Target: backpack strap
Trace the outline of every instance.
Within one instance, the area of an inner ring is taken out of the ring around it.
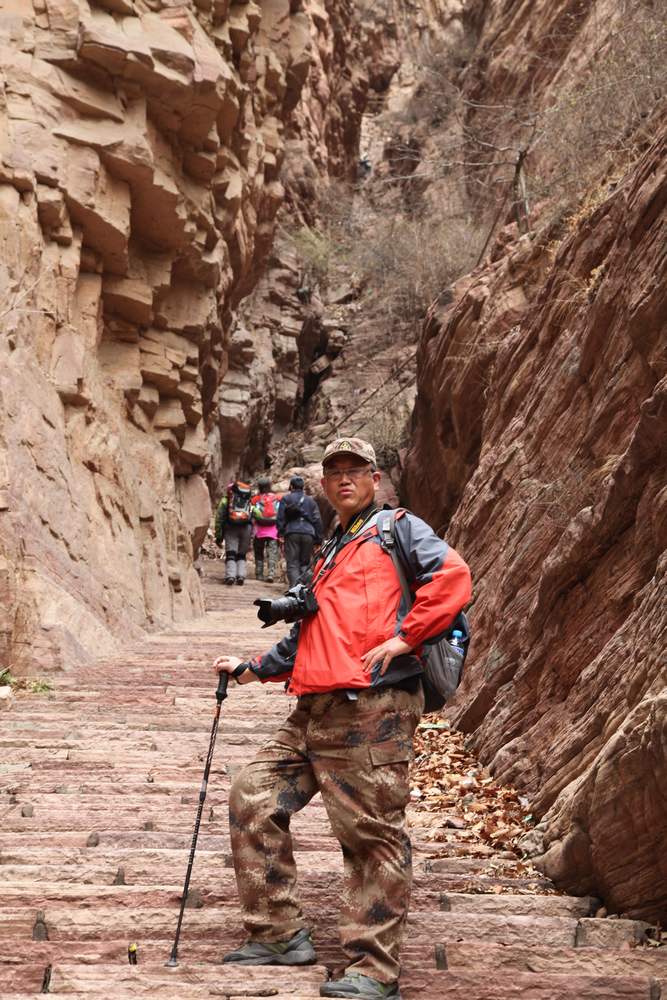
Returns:
[[[403,563],[398,554],[395,535],[395,522],[398,514],[403,512],[403,508],[380,512],[377,523],[377,528],[382,547],[390,557],[394,565],[407,606],[411,607],[414,602],[414,597],[409,586]]]

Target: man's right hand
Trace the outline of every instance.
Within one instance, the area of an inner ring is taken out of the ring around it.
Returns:
[[[216,673],[224,672],[231,674],[242,661],[241,659],[235,656],[224,655],[217,658],[213,664],[213,668]],[[255,673],[251,670],[246,670],[237,679],[237,683],[242,684],[248,683],[256,679]]]

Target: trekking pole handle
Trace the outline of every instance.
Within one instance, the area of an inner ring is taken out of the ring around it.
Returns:
[[[219,704],[227,697],[227,690],[229,679],[229,674],[223,671],[220,671],[218,684],[216,692],[216,699]]]

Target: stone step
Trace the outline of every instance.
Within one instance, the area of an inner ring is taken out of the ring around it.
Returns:
[[[590,917],[592,909],[599,903],[590,897],[579,897],[552,895],[516,895],[508,893],[502,894],[475,894],[450,892],[440,894],[440,908],[444,911],[472,913],[487,913],[530,916]]]
[[[97,835],[95,846],[118,848],[181,850],[191,847],[193,814],[189,823],[177,831],[133,829],[104,829],[98,823],[94,829],[89,826],[82,830],[52,830],[43,832],[27,824],[24,829],[2,834],[1,857],[9,861],[9,854],[17,849],[71,847],[84,848],[92,831]],[[430,866],[437,864],[437,872],[464,873],[477,873],[489,865],[489,858],[452,857],[433,859],[423,856],[438,848],[428,843],[421,844],[416,840],[415,853],[422,851],[422,863]],[[341,848],[328,827],[323,828],[318,838],[310,839],[307,834],[297,833],[296,839],[301,841],[300,853],[320,854],[339,853]],[[229,834],[213,832],[202,826],[198,841],[197,853],[209,851],[229,852]],[[224,824],[214,824],[215,828],[224,829]]]
[[[512,945],[506,946],[465,942],[450,942],[445,945],[435,945],[434,957],[450,971],[472,970],[493,972],[502,971],[530,972],[538,974],[569,974],[593,976],[650,976],[667,979],[667,948],[640,947],[610,948],[603,949],[590,947],[564,948],[551,948],[540,945]]]
[[[87,966],[79,964],[57,963],[52,966],[48,992],[55,996],[110,996],[124,998],[159,991],[160,997],[244,996],[309,997],[319,995],[319,986],[326,978],[327,970],[321,966],[284,970],[273,966],[268,975],[266,969],[228,970],[227,966],[193,964],[181,961],[176,968],[168,968],[162,963],[146,962],[133,966],[119,964]],[[401,991],[406,1000],[422,997],[455,1000],[560,1000],[653,1000],[661,983],[646,976],[617,976],[606,974],[593,976],[498,972],[494,975],[491,993],[487,972],[440,971],[425,969],[412,971],[402,978]],[[38,996],[39,984],[43,983],[45,967],[31,969],[32,992]],[[23,989],[10,995],[26,995]],[[10,981],[9,990],[16,990]]]
[[[183,730],[186,737],[173,739],[169,749],[178,753],[189,750],[188,734],[193,734],[202,741],[206,751],[211,725],[211,715],[209,701],[203,701],[185,707],[191,716],[184,717],[175,705],[174,710],[163,702],[144,714],[140,711],[132,712],[122,705],[110,706],[107,713],[100,717],[105,723],[98,728],[90,724],[88,728],[91,738],[96,735],[98,752],[114,750],[114,742],[123,739],[125,733],[132,735],[140,731],[153,736],[157,732],[173,732]],[[250,732],[244,717],[225,720],[220,727],[218,747],[222,750],[226,745],[237,746],[239,735],[245,735],[256,743],[265,740],[278,726],[282,716],[288,713],[284,710],[268,720],[267,725],[255,726]],[[50,731],[55,730],[54,720],[43,713],[39,719],[40,726],[14,730],[12,737],[19,735],[27,743],[42,742],[42,734],[48,726]],[[81,706],[76,712],[59,714],[62,725],[57,731],[64,740],[71,734],[84,732],[77,723],[77,715],[81,712],[90,713],[88,706]],[[15,755],[20,748],[7,747],[7,753]]]
[[[14,840],[7,840],[4,848],[0,847],[0,865],[8,864],[11,858],[15,858],[17,864],[34,864],[40,860],[44,850],[49,850],[42,840],[39,845],[39,853],[30,842],[30,833],[31,827],[27,825],[21,830],[14,830],[6,834]],[[443,857],[436,859],[441,861],[449,859],[452,863],[449,874],[461,874],[460,862],[473,862],[478,867],[492,861],[494,857],[486,852],[477,854],[474,847],[469,851],[464,845],[454,843],[448,846]],[[304,825],[304,828],[293,831],[293,839],[299,853],[307,853],[321,846],[324,837],[324,848],[331,849],[331,830],[323,830],[317,842],[318,830]],[[161,831],[159,822],[154,822],[152,830],[144,831],[145,821],[151,822],[151,815],[146,811],[133,826],[125,830],[125,834],[135,832],[165,833],[169,835],[186,833],[190,834],[194,812],[188,815],[190,822],[180,824],[178,830]],[[79,837],[85,837],[85,842],[81,847],[96,846],[92,842],[87,844],[91,833],[100,836],[105,832],[103,823],[98,816],[94,821],[86,825],[83,830],[75,830],[61,831],[69,837],[72,833]],[[214,820],[206,822],[206,836],[225,836],[227,828],[220,814],[226,811],[222,805],[216,807]],[[530,887],[528,891],[534,893],[539,888],[538,882],[543,883],[543,888],[548,888],[548,884],[545,880],[515,879],[498,880],[498,893],[503,885],[511,887],[515,882],[520,889]],[[426,844],[422,847],[418,844],[414,851],[414,869],[418,870],[428,865],[433,858],[427,853],[430,845]],[[25,852],[20,855],[16,853],[16,849],[21,846],[17,841],[19,834],[25,834]],[[40,814],[36,810],[33,816],[25,817],[33,820],[36,826],[39,826]],[[149,848],[140,841],[133,851],[141,851]],[[182,848],[166,845],[165,849],[171,852]],[[465,865],[463,871],[467,871],[470,865]],[[38,830],[34,830],[35,835],[41,836]],[[333,846],[337,849],[337,841]],[[480,876],[483,880],[487,876]],[[482,889],[478,891],[492,891]],[[206,850],[205,844],[202,850]]]
[[[551,947],[576,947],[616,948],[642,941],[644,925],[632,920],[604,920],[480,913],[415,912],[409,914],[405,949],[407,953],[418,947],[430,951],[430,942],[471,941],[481,940],[506,945],[543,945]],[[132,937],[169,938],[173,933],[177,903],[175,898],[173,908],[153,907],[121,908],[102,904],[76,908],[56,904],[43,910],[49,941],[98,939],[107,934]],[[238,933],[239,917],[233,905],[225,908],[207,907],[190,911],[187,923],[193,936],[203,934],[220,941]],[[23,937],[31,939],[37,911],[21,906],[4,906],[0,915],[0,939]],[[334,935],[338,908],[328,909],[322,900],[312,920],[321,928],[331,928]]]
[[[179,830],[166,828],[160,811],[154,813],[147,809],[123,829],[105,829],[99,818],[93,817],[84,830],[59,829],[69,824],[63,822],[47,832],[31,829],[30,824],[8,823],[0,854],[0,867],[9,864],[34,863],[36,851],[70,848],[84,852],[78,861],[95,863],[120,849],[137,852],[164,850],[171,857],[190,849],[192,836],[191,824],[181,824]],[[320,833],[295,830],[292,839],[298,867],[303,872],[315,870],[339,871],[340,846],[330,831],[325,829]],[[222,822],[207,824],[206,831],[199,834],[196,858],[200,860],[212,853],[218,866],[231,867],[231,848],[226,824]],[[452,853],[446,865],[440,865],[437,873],[448,875],[478,874],[488,861],[488,857],[472,858]],[[429,858],[422,859],[417,849],[414,868],[428,868]],[[448,908],[444,900],[441,908]]]
[[[412,949],[403,958],[403,982],[408,983],[415,972],[418,976],[427,968],[433,971],[446,960],[448,972],[461,973],[529,973],[536,975],[573,975],[590,978],[609,977],[649,978],[667,981],[667,957],[662,949],[636,948],[602,950],[589,948],[548,948],[544,946],[505,946],[477,942],[452,942],[433,951]],[[114,939],[108,937],[101,941],[21,942],[19,955],[12,955],[11,944],[0,957],[0,981],[5,989],[32,991],[39,988],[45,967],[64,965],[96,969],[103,963],[120,970],[127,965],[127,948],[131,938]],[[213,969],[219,968],[224,948],[220,943],[190,938],[185,924],[179,950],[180,966],[204,965]],[[174,938],[167,941],[142,938],[138,946],[139,967],[145,968],[147,964],[163,965],[170,954]],[[315,938],[322,967],[331,959],[331,968],[341,961],[342,954],[333,941],[323,942],[317,932]],[[238,935],[232,943],[237,943],[242,935]]]
[[[97,748],[77,747],[71,740],[62,740],[60,746],[44,747],[42,756],[31,760],[35,755],[32,750],[23,755],[21,749],[0,750],[3,762],[32,765],[34,772],[38,772],[43,761],[57,754],[61,760],[80,760],[89,753],[93,765],[102,765],[115,770],[124,763],[131,772],[133,764],[142,763],[131,759],[142,753],[146,753],[145,762],[152,762],[161,757],[164,763],[195,768],[201,756],[202,764],[208,748],[209,727],[198,731],[191,727],[186,733],[171,726],[152,730],[143,729],[135,731],[138,737],[151,738],[152,746],[144,748],[135,742],[134,746],[114,746],[111,731],[106,734],[102,731],[95,739],[97,747],[106,745],[106,760]],[[266,741],[268,733],[259,738],[250,738],[240,729],[217,743],[214,759],[217,767],[224,768],[230,760],[240,767],[247,759],[247,746],[262,746]],[[186,741],[175,754],[173,745],[168,757],[163,753],[164,745],[174,741],[180,742],[182,738]],[[38,741],[28,735],[27,740],[34,746]],[[125,731],[130,732],[128,724],[122,724]],[[100,767],[94,766],[90,771],[99,771]]]
[[[294,969],[275,967],[267,968],[239,967],[210,963],[197,965],[182,961],[175,967],[166,967],[166,957],[161,961],[140,961],[135,967],[128,964],[126,946],[123,960],[109,965],[103,961],[90,965],[66,961],[55,961],[2,970],[5,988],[22,993],[29,991],[36,993],[41,989],[47,964],[51,964],[48,993],[67,996],[76,995],[126,997],[159,990],[161,996],[166,994],[198,996],[259,996],[292,995],[319,996],[319,985],[326,980],[328,975],[326,967],[320,965]]]
[[[70,694],[57,692],[40,698],[39,703],[29,706],[18,697],[12,710],[17,719],[23,718],[32,720],[38,725],[49,723],[54,726],[73,723],[91,723],[108,717],[112,723],[121,712],[129,712],[133,718],[151,724],[150,708],[154,708],[158,718],[173,719],[179,716],[178,709],[187,707],[191,702],[203,716],[192,720],[180,719],[182,723],[195,722],[202,727],[206,718],[210,719],[216,706],[212,687],[202,688],[198,697],[193,697],[193,689],[188,689],[188,696],[177,696],[167,685],[156,694],[153,686],[150,706],[129,693],[111,689],[107,691],[91,690],[86,698],[75,702],[76,692]],[[240,694],[234,692],[232,696],[236,699],[232,704],[229,699],[222,705],[221,720],[241,720],[252,718],[253,711],[258,705],[257,697],[246,693]],[[294,700],[282,693],[266,696],[267,705],[258,721],[261,727],[265,728],[287,711]],[[86,716],[81,715],[81,705],[85,706]]]
[[[401,984],[401,992],[404,1000],[508,1000],[596,1000],[655,1000],[655,990],[651,980],[645,977],[597,976],[535,974],[514,972],[494,972],[491,984],[488,972],[424,971],[411,973],[408,982]]]
[[[207,748],[211,725],[209,712],[205,710],[186,713],[172,712],[166,713],[150,712],[144,716],[137,712],[130,716],[125,709],[110,710],[103,720],[87,721],[85,728],[77,722],[77,713],[61,716],[61,726],[57,731],[57,739],[64,741],[70,740],[70,734],[76,733],[94,740],[100,751],[105,750],[109,753],[109,744],[116,743],[119,749],[132,741],[136,750],[136,739],[142,735],[156,739],[157,734],[164,734],[167,745],[172,752],[175,748],[186,753],[202,742],[204,753]],[[277,730],[283,712],[270,721],[268,725],[248,730],[245,719],[231,720],[220,728],[217,746],[222,753],[227,746],[238,746],[238,736],[248,736],[256,743],[260,743]],[[39,728],[32,726],[17,730],[30,746],[43,741],[43,733],[54,733],[54,720],[42,717]],[[20,748],[8,747],[8,753]],[[75,743],[72,749],[78,749]]]
[[[36,886],[33,877],[25,884],[15,884],[3,868],[3,904],[39,909],[59,904],[94,905],[116,905],[120,907],[167,906],[181,900],[182,882],[174,880],[177,870],[173,865],[166,878],[156,879],[149,885],[80,884],[78,877],[76,884],[66,884],[61,880]],[[590,916],[592,904],[590,897],[515,895],[470,895],[462,893],[440,893],[416,883],[412,896],[413,909],[458,913],[524,916],[585,918]],[[219,907],[236,904],[235,877],[231,870],[221,870],[215,874],[212,885],[197,890],[203,905]],[[341,888],[341,876],[332,874],[300,880],[299,895],[305,901],[321,900],[323,895],[337,895]]]
[[[175,695],[188,699],[208,700],[214,706],[215,675],[210,665],[218,650],[211,649],[199,655],[196,662],[188,664],[159,664],[155,661],[133,667],[126,665],[118,667],[126,682],[122,685],[89,677],[83,679],[75,674],[69,682],[65,675],[52,675],[49,679],[51,689],[43,694],[27,696],[18,692],[14,708],[18,713],[38,718],[43,714],[51,714],[55,704],[62,702],[69,704],[73,698],[80,697],[88,702],[96,699],[95,713],[103,712],[120,699],[142,708],[142,695],[149,695],[151,699],[161,699],[167,706]],[[234,686],[220,710],[225,717],[245,713],[247,703],[257,697]],[[268,715],[277,709],[278,702],[285,704],[285,694],[282,690],[269,696]],[[190,675],[185,679],[186,665]],[[263,691],[264,687],[255,690]]]
[[[3,728],[3,736],[0,740],[0,748],[18,749],[22,748],[47,747],[52,743],[55,749],[93,749],[113,747],[114,753],[125,750],[148,749],[153,742],[159,745],[160,735],[152,722],[150,728],[142,732],[134,725],[130,730],[126,722],[122,725],[110,723],[107,719],[96,722],[88,721],[84,724],[69,721],[57,729],[49,719],[38,725],[33,722],[20,726],[15,719],[12,730]],[[205,718],[200,721],[192,720],[191,724],[196,727],[185,731],[176,742],[176,747],[188,750],[204,739],[204,734],[210,732],[210,719]],[[225,719],[224,731],[220,733],[221,745],[230,735],[242,733],[252,737],[258,730],[257,725],[252,726],[245,718]],[[175,750],[173,735],[165,734],[161,740],[164,751]],[[182,726],[184,720],[174,713],[173,722],[176,718]]]
[[[39,857],[45,864],[34,864],[34,851],[27,851],[25,855],[18,849],[0,853],[0,871],[4,884],[33,885],[55,881],[61,884],[89,884],[110,885],[122,866],[127,885],[161,885],[174,883],[176,871],[185,873],[189,852],[129,850],[58,848],[39,849]],[[413,893],[422,893],[437,899],[439,909],[441,894],[468,891],[470,899],[505,898],[497,892],[513,891],[523,899],[531,900],[534,883],[526,879],[495,879],[491,877],[441,873],[428,874],[418,868],[415,874]],[[203,852],[197,851],[193,878],[199,885],[222,886],[234,892],[234,876],[231,866],[222,868],[218,852]],[[340,867],[336,872],[320,868],[306,872],[298,858],[301,873],[300,891],[305,898],[309,891],[316,891],[320,884],[340,886]],[[540,899],[562,898],[539,896]]]
[[[56,749],[92,749],[112,745],[115,753],[123,751],[126,747],[130,750],[150,749],[152,743],[171,751],[175,748],[172,734],[162,734],[151,724],[152,728],[141,731],[134,726],[128,729],[128,723],[112,725],[107,719],[95,723],[89,721],[84,724],[68,723],[56,729],[50,720],[38,725],[33,721],[20,724],[14,719],[11,730],[3,719],[3,736],[0,740],[0,748],[14,749],[52,746]],[[184,731],[177,741],[178,745],[188,751],[198,745],[204,734],[210,732],[210,720],[206,719],[192,728]],[[224,731],[220,733],[221,747],[229,735],[242,733],[252,736],[257,732],[257,725],[244,718],[225,719]],[[184,720],[178,716],[178,721],[181,726]]]
[[[37,850],[58,845],[85,848],[91,833],[95,835],[96,843],[88,848],[93,852],[100,844],[103,849],[114,848],[154,849],[159,848],[176,851],[183,851],[190,848],[192,831],[177,833],[142,830],[95,830],[91,831],[54,831],[47,833],[28,831],[3,835],[3,858],[15,847]],[[308,845],[299,851],[297,861],[304,869],[311,867],[327,870],[339,867],[333,860],[341,855],[339,844],[332,836],[323,833],[319,840],[313,840],[311,851]],[[220,855],[228,855],[230,850],[228,836],[204,833],[199,836],[197,854],[209,851],[215,852],[220,864]],[[451,859],[456,870],[468,871],[466,859]]]
[[[50,776],[47,788],[39,786],[45,784],[34,779],[26,785],[25,791],[14,787],[8,803],[6,821],[11,822],[28,818],[20,813],[25,805],[30,805],[35,817],[39,816],[40,824],[66,820],[69,825],[76,821],[76,816],[67,815],[69,802],[63,796],[75,794],[83,812],[92,815],[128,815],[147,807],[160,807],[178,815],[179,821],[194,817],[198,804],[200,781],[193,787],[188,784],[185,791],[176,791],[175,784],[163,785],[147,779],[155,774],[155,769],[149,766],[141,772],[141,780],[132,782],[117,778],[114,782],[58,784],[59,777]],[[216,812],[227,818],[226,801],[232,779],[225,768],[214,764],[211,770],[204,814],[208,815],[211,807],[216,807]],[[451,831],[451,840],[442,843],[422,840],[423,847],[429,854],[446,853],[468,846],[471,852],[489,855],[494,854],[493,847],[469,841],[469,833],[464,829]],[[319,828],[326,819],[324,804],[318,794],[311,801],[306,809],[295,816],[293,822],[303,830]],[[418,826],[412,833],[418,839],[423,830]],[[83,829],[88,823],[83,818],[79,824]],[[508,858],[518,860],[512,853]]]
[[[146,992],[152,993],[153,986],[138,979],[136,983],[126,988],[116,988],[108,983],[102,995],[95,989],[78,992],[56,993],[49,989],[49,995],[56,1000],[63,998],[70,1000],[102,996],[116,1000],[129,1000]],[[204,993],[201,988],[175,986],[174,989],[160,990],[160,1000],[198,1000],[203,996],[222,996],[226,998],[230,995],[216,986],[207,987]],[[319,988],[312,987],[309,992],[302,991],[274,993],[272,987],[253,995],[246,992],[232,994],[232,996],[243,996],[244,1000],[264,1000],[268,995],[274,1000],[310,1000],[314,997],[319,997]],[[0,993],[0,1000],[23,1000],[27,997],[32,997],[36,1000],[43,1000],[43,992],[30,992],[16,993]]]
[[[82,847],[90,831],[98,831],[101,840],[143,831],[146,823],[150,823],[152,831],[162,834],[168,843],[185,844],[185,838],[191,839],[195,812],[168,805],[169,812],[165,815],[165,807],[157,802],[153,805],[148,795],[145,805],[131,810],[119,808],[113,815],[111,809],[93,811],[83,810],[75,816],[67,815],[43,817],[38,812],[28,817],[7,818],[3,822],[3,838],[11,836],[13,841],[7,840],[7,847],[16,842],[17,836],[25,836],[24,843],[30,844],[33,837],[46,838],[53,834],[61,842],[59,835],[76,833],[83,838]],[[339,850],[338,844],[330,831],[319,832],[315,829],[307,829],[294,831],[293,839],[296,851],[314,851],[327,848]],[[206,831],[201,836],[221,838],[222,849],[229,851],[228,822],[222,818],[206,824]]]

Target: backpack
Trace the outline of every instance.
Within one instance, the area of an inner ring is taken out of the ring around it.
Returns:
[[[253,519],[258,525],[263,526],[275,525],[277,519],[277,511],[278,499],[275,494],[270,493],[256,495],[253,499]]]
[[[251,490],[250,486],[244,483],[234,483],[228,495],[228,499],[227,520],[232,523],[249,523],[251,514]]]
[[[302,517],[310,521],[307,514],[304,510],[305,498],[305,494],[301,493],[297,498],[292,494],[288,494],[283,500],[285,511],[285,516],[287,521],[292,521]]]
[[[462,609],[445,632],[423,643],[422,661],[424,672],[422,677],[425,695],[425,713],[435,712],[441,709],[456,690],[460,683],[470,640],[470,632],[468,620]],[[411,607],[414,602],[414,597],[409,587],[404,566],[396,550],[395,539],[395,523],[397,511],[382,511],[376,523],[382,546],[391,558],[397,573],[407,605]],[[454,630],[459,630],[463,634],[456,644],[451,644]]]

